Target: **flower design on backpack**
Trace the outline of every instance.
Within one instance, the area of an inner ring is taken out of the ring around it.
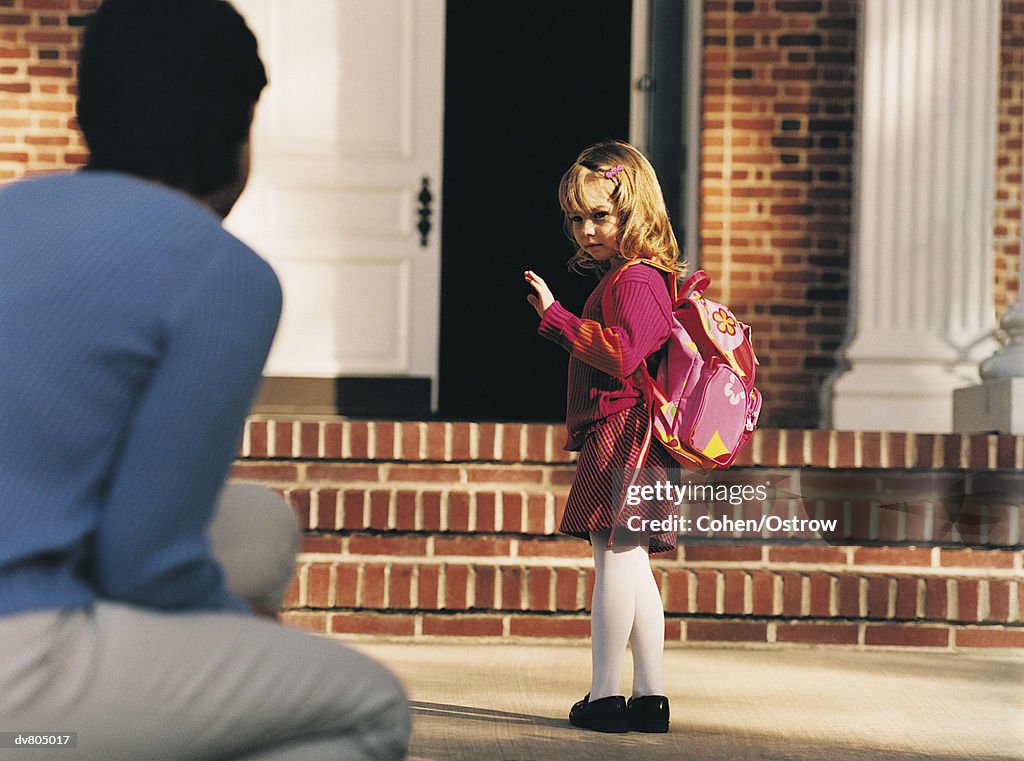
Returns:
[[[735,377],[728,380],[724,388],[724,392],[731,405],[737,405],[743,402],[745,398],[745,390]]]
[[[731,336],[736,335],[737,321],[728,311],[721,307],[713,313],[712,316],[716,323],[719,332]]]

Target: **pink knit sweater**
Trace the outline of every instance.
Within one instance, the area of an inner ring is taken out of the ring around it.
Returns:
[[[664,274],[651,266],[630,266],[616,282],[612,294],[609,315],[602,315],[603,294],[615,271],[611,270],[599,282],[585,304],[582,319],[571,313],[556,300],[545,312],[538,330],[541,335],[558,344],[569,352],[566,426],[568,431],[567,450],[573,451],[581,448],[588,427],[614,414],[643,403],[641,390],[629,379],[639,366],[666,341],[670,332],[671,302]]]

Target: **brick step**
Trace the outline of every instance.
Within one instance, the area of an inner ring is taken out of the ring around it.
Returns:
[[[572,461],[575,456],[562,450],[565,435],[564,426],[548,424],[324,419],[302,420],[284,417],[251,417],[246,423],[238,453],[245,460],[276,458],[300,460],[384,460],[414,462],[486,461],[512,463]],[[976,434],[933,434],[812,429],[759,429],[737,460],[737,466],[911,469],[1024,469],[1024,436]]]
[[[853,471],[820,471],[736,467],[723,476],[736,486],[770,485],[773,497],[767,501],[745,500],[742,504],[682,502],[679,515],[689,521],[689,534],[706,538],[824,540],[837,544],[897,542],[1002,547],[1017,547],[1024,543],[1024,521],[1021,502],[1024,491],[1024,472],[978,473],[968,476],[955,472]],[[530,533],[540,535],[554,535],[574,472],[574,465],[541,465],[476,463],[442,464],[253,461],[236,464],[232,475],[237,479],[264,483],[285,493],[309,530],[378,530]],[[807,521],[836,520],[833,530],[817,530]],[[732,522],[726,529],[713,524],[701,532],[701,518]],[[760,528],[733,528],[739,520],[755,524],[765,515],[768,521]],[[803,527],[782,521],[804,521]]]
[[[942,569],[931,574],[835,567],[799,571],[780,568],[719,568],[706,564],[683,567],[658,562],[654,571],[668,616],[744,616],[788,619],[998,624],[1023,626],[1024,579],[1012,572],[972,577]],[[594,585],[591,565],[541,558],[522,563],[495,557],[492,562],[462,559],[382,561],[345,557],[329,560],[302,560],[284,605],[290,611],[363,610],[367,611],[520,612],[554,614],[587,613]]]
[[[961,569],[974,573],[1011,573],[1024,577],[1024,549],[892,545],[880,546],[858,545],[828,545],[821,541],[798,543],[760,541],[703,543],[699,540],[683,540],[675,551],[654,555],[655,563],[673,561],[690,566],[705,564],[830,567],[838,566],[919,569],[925,573],[935,569],[950,571]],[[307,555],[330,555],[374,557],[484,558],[535,559],[541,563],[556,563],[565,558],[587,559],[591,557],[591,548],[586,542],[559,534],[390,531],[378,532],[342,531],[333,532],[306,531],[302,539],[302,552]]]
[[[858,621],[763,619],[732,617],[705,618],[691,617],[666,618],[666,644],[733,644],[747,646],[793,646],[826,645],[856,647],[921,647],[948,650],[971,648],[1024,648],[1024,630],[1012,627]],[[585,641],[590,635],[589,616],[579,614],[572,616],[513,613],[443,614],[426,612],[310,611],[290,611],[283,614],[284,623],[295,628],[346,638],[384,638],[414,641],[461,638],[508,641],[565,640]]]

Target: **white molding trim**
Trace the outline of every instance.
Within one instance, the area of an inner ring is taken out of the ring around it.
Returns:
[[[844,354],[852,368],[833,385],[832,424],[835,428],[947,432],[952,430],[952,389],[977,381],[977,362],[992,352],[995,318],[993,297],[995,152],[997,121],[1000,0],[929,0],[864,0],[859,47],[859,66],[851,276],[853,337]]]

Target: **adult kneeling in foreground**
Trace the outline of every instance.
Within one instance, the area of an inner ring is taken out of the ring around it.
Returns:
[[[78,118],[91,153],[84,171],[18,181],[0,192],[0,731],[77,733],[77,748],[31,749],[32,759],[330,759],[397,759],[404,756],[409,734],[409,712],[401,686],[387,670],[343,645],[296,632],[253,614],[277,607],[295,555],[296,527],[282,500],[250,488],[226,488],[211,543],[206,534],[280,315],[280,285],[267,264],[220,225],[246,184],[251,113],[266,80],[254,37],[230,4],[217,0],[105,0],[89,24],[80,60]],[[236,551],[252,521],[268,555]],[[27,757],[23,749],[0,750],[0,758]]]

